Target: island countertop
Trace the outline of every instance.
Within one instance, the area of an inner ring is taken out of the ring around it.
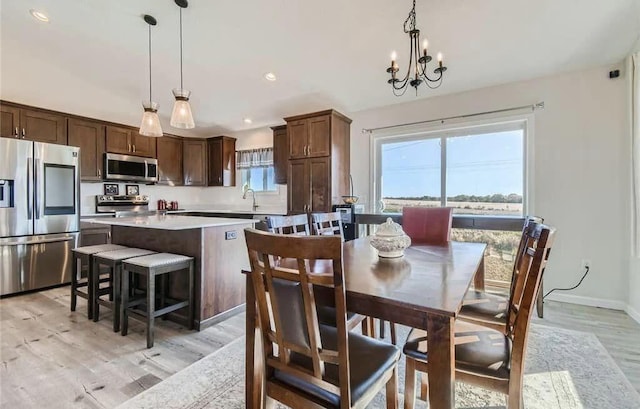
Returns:
[[[115,226],[132,227],[165,230],[182,230],[240,225],[245,225],[248,223],[255,223],[259,220],[230,218],[219,218],[173,215],[155,215],[151,216],[126,217],[120,218],[105,218],[85,219],[82,221],[100,224]]]

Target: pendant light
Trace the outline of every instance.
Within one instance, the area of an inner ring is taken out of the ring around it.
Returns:
[[[151,52],[151,26],[155,26],[157,24],[157,20],[152,16],[148,15],[144,15],[143,18],[148,25],[148,29],[149,65],[149,100],[142,103],[144,111],[139,132],[141,135],[155,137],[163,137],[163,132],[157,112],[159,105],[152,100],[152,75]]]
[[[188,7],[188,0],[174,0],[179,7],[180,15],[180,84],[180,88],[172,91],[175,98],[175,101],[171,117],[170,124],[172,127],[184,129],[191,129],[195,127],[195,125],[189,101],[190,91],[184,89],[183,84],[183,60],[182,19],[182,9]]]

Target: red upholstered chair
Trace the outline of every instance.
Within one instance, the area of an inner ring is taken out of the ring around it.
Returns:
[[[453,209],[446,207],[431,208],[427,207],[403,207],[402,227],[405,232],[411,239],[413,244],[445,244],[450,241],[450,237],[452,225],[452,217]]]

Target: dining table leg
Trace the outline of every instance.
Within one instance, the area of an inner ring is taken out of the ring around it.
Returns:
[[[452,409],[455,405],[455,373],[454,350],[454,318],[451,317],[429,314],[427,318],[427,345],[429,360],[428,366],[429,370],[428,378],[429,386],[429,409]]]
[[[256,342],[260,339],[256,332],[258,331],[257,324],[257,314],[255,294],[250,274],[246,274],[246,350],[245,373],[245,407],[251,409],[264,408],[262,373],[263,375],[262,360],[258,355],[262,352]]]
[[[477,291],[484,291],[485,289],[485,268],[484,255],[481,260],[477,270],[474,277],[474,289]]]

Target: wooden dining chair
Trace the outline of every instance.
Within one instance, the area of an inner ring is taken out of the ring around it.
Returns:
[[[246,228],[245,235],[251,268],[251,278],[256,296],[266,379],[265,395],[292,408],[364,408],[382,388],[386,386],[387,408],[396,408],[398,403],[397,388],[397,368],[399,349],[392,345],[348,331],[346,320],[346,296],[342,258],[342,242],[339,237],[312,236],[306,237],[273,234]],[[324,287],[331,291],[337,313],[336,327],[319,324],[317,317],[314,290],[317,286]],[[312,273],[309,268],[310,263],[317,260],[325,260],[332,266],[321,273]],[[283,268],[278,265],[285,259],[296,260],[297,269]]]
[[[523,253],[521,269],[514,285],[514,292],[508,309],[506,334],[487,327],[457,320],[454,328],[455,344],[455,376],[456,380],[507,394],[508,409],[521,409],[523,405],[522,389],[528,334],[533,309],[541,278],[548,259],[556,230],[542,224],[537,224],[527,234],[528,240]],[[425,331],[413,329],[410,333],[404,348],[406,359],[405,398],[405,409],[412,409],[415,403],[416,371],[421,372],[422,386],[421,396],[425,398],[428,394],[428,362],[427,339],[428,335]]]
[[[266,219],[269,231],[270,232],[278,234],[289,234],[306,236],[310,235],[309,223],[307,214],[297,214],[299,215],[279,216],[267,216]]]
[[[313,234],[318,235],[333,235],[340,236],[344,242],[343,228],[341,214],[338,212],[332,212],[330,213],[315,213],[311,214],[312,225],[313,229]]]
[[[418,206],[416,207],[403,207],[402,212],[402,227],[404,231],[411,239],[413,244],[422,244],[439,245],[447,244],[450,240],[451,234],[453,209],[448,207],[437,207],[433,208]]]
[[[459,314],[459,319],[479,325],[485,326],[499,331],[505,334],[507,333],[507,325],[508,307],[514,294],[514,288],[523,268],[523,262],[526,248],[532,244],[531,232],[535,230],[538,225],[542,223],[542,218],[534,216],[528,216],[525,220],[519,244],[515,254],[509,291],[509,295],[503,295],[491,293],[484,291],[472,289],[468,291]]]

